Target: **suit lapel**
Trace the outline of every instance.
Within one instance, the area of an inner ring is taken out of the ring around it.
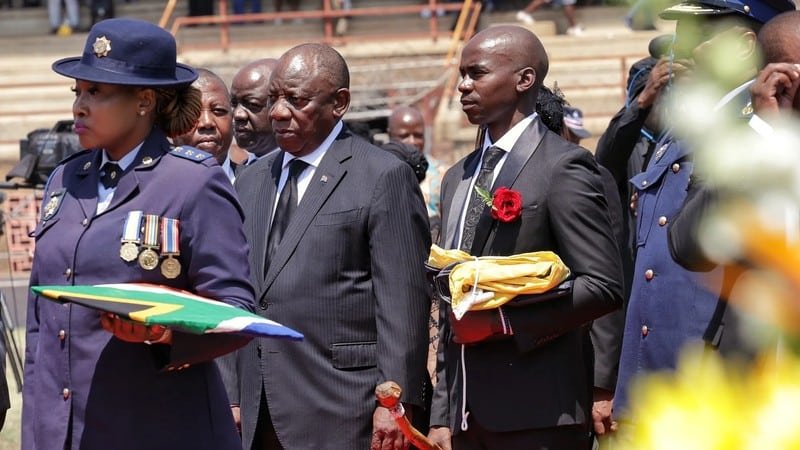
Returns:
[[[458,228],[464,205],[468,197],[469,187],[478,162],[480,158],[481,150],[479,146],[463,163],[464,170],[462,173],[454,193],[450,199],[444,198],[444,204],[449,205],[449,211],[447,215],[447,220],[445,228],[445,234],[441,242],[443,247],[447,249],[459,247],[454,241],[458,234]]]
[[[311,223],[322,206],[345,176],[346,170],[341,164],[352,156],[351,141],[348,134],[343,132],[332,145],[323,157],[312,178],[290,222],[285,235],[276,250],[266,274],[264,288],[262,292],[266,292],[293,253]]]
[[[500,172],[493,183],[491,192],[494,193],[500,187],[511,187],[528,161],[540,144],[546,131],[537,116],[523,132],[507,156]],[[474,255],[482,254],[487,239],[495,221],[491,216],[491,210],[487,207],[483,212],[476,227],[475,236],[470,253]]]

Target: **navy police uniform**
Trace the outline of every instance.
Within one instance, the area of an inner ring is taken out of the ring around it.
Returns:
[[[249,282],[248,250],[243,231],[243,213],[229,180],[213,158],[199,150],[183,147],[171,151],[167,136],[156,124],[140,144],[119,161],[120,171],[100,168],[103,150],[88,150],[74,155],[55,168],[45,189],[42,214],[34,232],[36,245],[30,285],[87,285],[140,282],[167,285],[253,312],[253,289]],[[244,345],[249,339],[230,335],[194,335],[173,331],[171,345],[124,342],[102,328],[99,311],[68,303],[61,304],[31,294],[28,301],[22,424],[22,446],[23,450],[100,449],[130,450],[185,449],[231,450],[241,448],[222,380],[213,359]],[[198,75],[192,68],[176,63],[176,41],[167,31],[147,22],[129,19],[111,19],[97,23],[89,33],[82,56],[62,59],[53,64],[54,71],[71,78],[91,82],[162,88],[188,86]],[[100,189],[100,170],[106,174]]]
[[[30,285],[89,285],[105,283],[148,282],[190,291],[252,311],[253,291],[248,281],[247,248],[242,230],[243,215],[230,183],[211,156],[195,149],[179,149],[171,154],[165,135],[156,127],[140,149],[132,168],[121,176],[108,209],[95,216],[101,151],[87,151],[74,155],[55,170],[44,195],[43,215],[35,231],[36,249]],[[202,336],[174,333],[171,347],[122,342],[101,327],[99,311],[72,304],[61,304],[33,295],[29,297],[23,419],[23,449],[160,449],[234,449],[240,446],[220,376],[211,359],[244,343],[240,337]],[[126,262],[120,255],[123,226],[131,210],[179,220],[180,275],[171,280],[159,270],[145,270],[137,260]],[[218,239],[214,231],[224,232],[227,239]]]
[[[683,268],[671,257],[668,240],[668,225],[682,208],[692,179],[694,166],[691,157],[691,150],[682,142],[669,135],[658,144],[645,171],[629,180],[638,193],[636,233],[636,258],[630,299],[628,306],[614,407],[624,415],[630,406],[629,389],[633,378],[640,373],[675,368],[680,350],[690,341],[705,342],[715,347],[723,340],[723,322],[719,316],[725,305],[719,301],[724,275],[722,267],[701,275]],[[666,19],[679,19],[688,15],[738,15],[762,23],[781,12],[795,8],[789,0],[703,0],[685,2],[667,9],[660,15]],[[747,119],[750,115],[748,83],[731,92],[717,108],[719,114],[738,114]]]

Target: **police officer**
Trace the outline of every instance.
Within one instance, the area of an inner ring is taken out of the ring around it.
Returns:
[[[723,333],[720,300],[723,272],[712,274],[701,282],[699,276],[681,267],[670,256],[667,239],[668,225],[683,205],[691,179],[693,167],[690,148],[669,134],[659,143],[644,172],[632,178],[631,182],[638,193],[636,236],[637,254],[623,340],[623,345],[614,408],[624,419],[630,404],[629,390],[632,379],[643,372],[674,369],[679,351],[689,342],[705,340],[710,347],[718,347],[720,341],[732,337]],[[783,11],[794,9],[794,4],[787,0],[737,0],[722,2],[711,0],[689,0],[662,11],[661,18],[678,21],[673,56],[698,79],[709,75],[715,68],[706,64],[711,62],[710,54],[735,48],[740,51],[726,56],[728,64],[739,58],[738,73],[716,84],[721,92],[727,92],[716,105],[715,112],[745,119],[753,112],[749,105],[748,87],[757,70],[756,33],[762,24]]]
[[[31,285],[87,285],[135,282],[155,283],[196,293],[252,312],[253,291],[248,279],[247,247],[242,229],[242,213],[230,183],[211,155],[188,146],[171,150],[167,137],[190,131],[200,112],[200,92],[189,86],[198,76],[192,68],[176,63],[176,44],[169,32],[144,21],[114,18],[96,24],[88,35],[82,56],[55,61],[53,71],[75,80],[73,113],[81,147],[90,149],[71,156],[55,169],[45,190],[42,214],[35,230],[36,250],[31,277]],[[191,335],[159,327],[137,324],[69,303],[62,305],[31,294],[27,315],[27,339],[22,424],[22,449],[236,449],[241,447],[218,370],[211,360],[246,343],[241,337],[221,335]],[[212,230],[224,230],[226,239],[218,239]]]

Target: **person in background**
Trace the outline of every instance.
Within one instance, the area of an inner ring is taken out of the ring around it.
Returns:
[[[576,12],[575,7],[577,0],[555,0],[555,4],[562,7],[564,15],[568,22],[567,35],[580,36],[584,34],[584,30],[583,26],[577,23]],[[532,25],[535,21],[532,14],[542,6],[549,3],[553,3],[553,0],[533,0],[524,8],[516,13],[516,19],[526,25]]]
[[[173,139],[175,145],[185,145],[195,147],[211,154],[222,165],[228,157],[228,151],[233,140],[232,121],[232,112],[228,90],[224,81],[216,74],[206,69],[197,69],[198,77],[192,85],[202,93],[200,116],[192,130]],[[229,165],[226,174],[232,180],[236,179]]]
[[[231,184],[210,154],[189,147],[172,149],[168,139],[192,129],[201,110],[201,94],[190,84],[198,77],[194,69],[176,62],[176,42],[169,32],[149,22],[130,19],[111,19],[97,23],[89,32],[82,55],[55,61],[53,71],[75,80],[73,109],[74,129],[84,150],[67,158],[52,172],[45,190],[41,216],[33,234],[36,243],[30,285],[91,285],[111,283],[152,283],[187,291],[249,311],[254,311],[253,288],[249,282],[248,249],[243,230],[243,214]],[[178,448],[229,450],[241,448],[219,371],[212,359],[245,345],[250,339],[224,334],[193,335],[158,326],[147,326],[71,303],[58,303],[31,293],[28,300],[22,419],[22,450],[73,449],[165,450]],[[225,240],[212,230],[224,230]]]
[[[268,114],[266,89],[272,72],[278,60],[270,58],[256,60],[247,64],[238,71],[233,78],[230,91],[233,120],[233,127],[236,144],[235,151],[230,152],[228,157],[223,163],[223,168],[226,172],[235,174],[254,161],[277,148]]]
[[[47,0],[48,15],[50,26],[50,34],[57,34],[64,24],[66,26],[61,33],[69,35],[74,30],[78,29],[80,21],[80,12],[78,0],[51,0]],[[62,1],[66,12],[66,20],[64,19],[62,11]]]
[[[426,131],[425,122],[421,112],[416,108],[409,106],[398,106],[392,110],[388,120],[388,133],[390,141],[398,142],[411,145],[421,153],[425,154],[425,158],[428,162],[425,180],[420,185],[426,203],[433,239],[437,236],[441,227],[441,219],[439,209],[440,185],[446,168],[443,163],[425,152],[426,142]]]
[[[563,111],[564,113],[563,117],[564,125],[563,131],[565,139],[573,143],[580,145],[581,140],[591,137],[591,133],[584,127],[583,117],[583,113],[580,109],[568,106],[565,106]]]

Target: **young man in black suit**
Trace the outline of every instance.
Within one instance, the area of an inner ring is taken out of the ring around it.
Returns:
[[[459,321],[444,307],[439,351],[440,369],[431,415],[431,437],[447,449],[456,449],[580,449],[589,447],[591,377],[587,370],[588,323],[620,306],[622,298],[620,259],[597,166],[591,154],[548,130],[535,113],[537,95],[548,69],[547,55],[539,39],[527,29],[513,26],[490,27],[473,37],[463,49],[460,68],[463,79],[459,85],[462,107],[470,122],[485,128],[487,134],[477,150],[448,170],[441,188],[443,228],[439,244],[448,248],[460,248],[474,255],[508,255],[545,250],[556,252],[572,271],[573,290],[562,298],[521,306],[510,303],[499,309],[469,312]],[[522,211],[506,223],[493,219],[489,209],[474,201],[476,184],[493,192],[503,185],[517,192],[522,198]]]

